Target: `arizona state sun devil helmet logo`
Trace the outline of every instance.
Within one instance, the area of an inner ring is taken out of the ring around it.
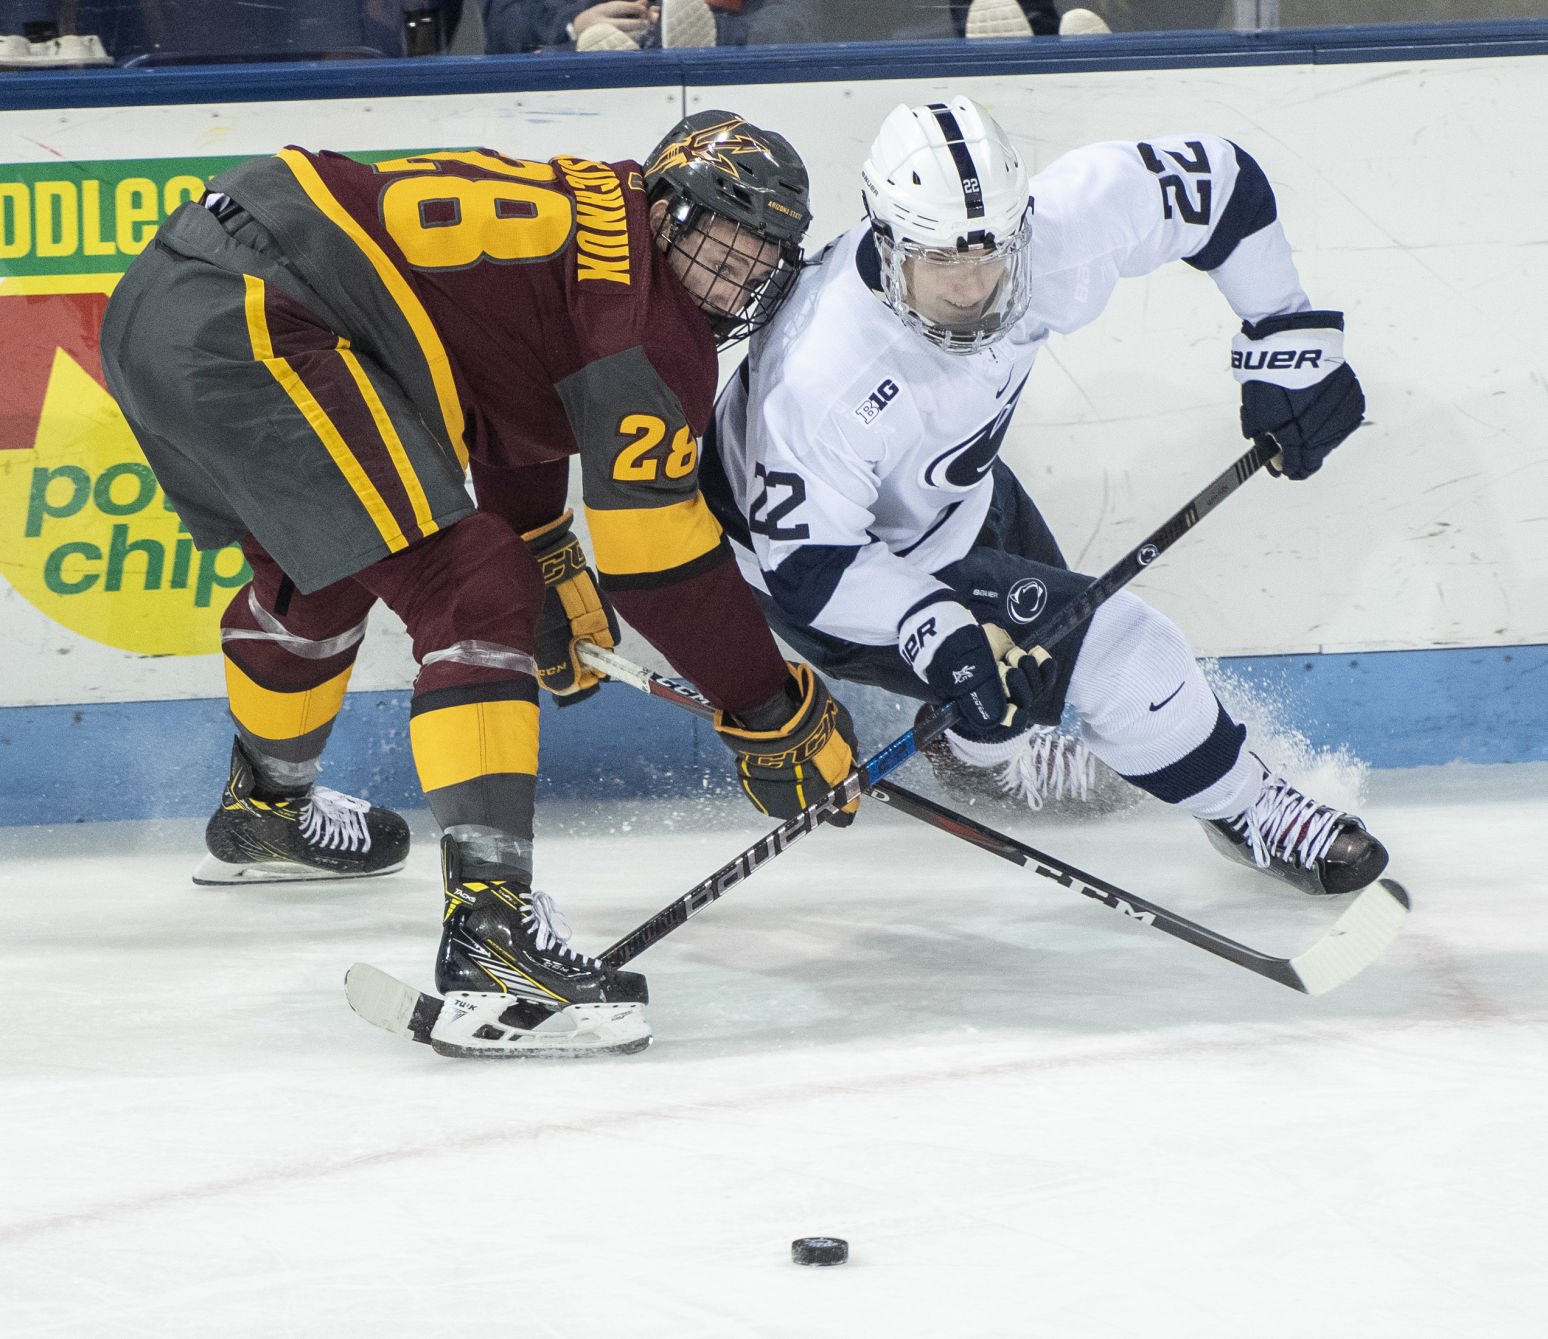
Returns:
[[[648,178],[677,167],[685,167],[696,162],[703,162],[717,168],[731,178],[738,179],[742,175],[733,158],[738,155],[759,155],[774,162],[767,145],[754,135],[738,130],[747,123],[740,118],[732,117],[716,124],[693,131],[660,147],[645,170]]]
[[[659,245],[683,265],[700,264],[697,236],[734,224],[734,238],[751,237],[760,253],[765,242],[778,248],[777,265],[759,277],[755,290],[738,312],[709,311],[711,327],[721,348],[765,325],[789,292],[801,260],[801,244],[810,221],[809,176],[799,156],[787,140],[725,109],[704,109],[691,114],[672,127],[649,154],[643,176],[654,234]],[[735,251],[742,243],[727,240],[726,245]]]

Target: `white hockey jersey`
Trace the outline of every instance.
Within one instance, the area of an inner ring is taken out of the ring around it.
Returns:
[[[1246,321],[1308,309],[1264,172],[1246,152],[1220,137],[1201,135],[1094,144],[1069,153],[1032,178],[1032,305],[1001,341],[973,355],[947,354],[904,326],[879,296],[876,253],[865,222],[838,237],[802,274],[792,297],[753,342],[747,359],[721,395],[701,481],[750,583],[769,593],[795,622],[850,642],[881,646],[894,642],[904,613],[947,588],[930,574],[968,553],[987,514],[992,488],[990,472],[1026,377],[1051,332],[1071,333],[1100,315],[1120,277],[1142,275],[1180,258],[1210,274],[1233,309]]]

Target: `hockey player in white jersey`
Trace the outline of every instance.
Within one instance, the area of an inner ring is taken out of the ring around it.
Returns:
[[[1031,180],[1009,138],[980,105],[963,99],[897,110],[887,116],[861,173],[868,218],[836,239],[802,274],[794,294],[722,393],[702,468],[704,488],[777,632],[827,674],[962,710],[948,744],[961,761],[1023,779],[1034,798],[1050,779],[1033,762],[1058,751],[1050,732],[1069,707],[1086,747],[1128,782],[1195,815],[1221,852],[1313,893],[1346,893],[1372,882],[1386,865],[1386,851],[1357,818],[1314,801],[1262,764],[1206,682],[1180,629],[1132,593],[1116,593],[1038,669],[1030,656],[1008,669],[1005,651],[1037,644],[1040,629],[1091,580],[1070,572],[1039,511],[997,453],[1034,360],[1051,335],[1073,333],[1101,313],[1118,281],[1181,260],[1208,274],[1243,324],[1231,347],[1245,436],[1278,444],[1278,474],[1304,481],[1361,422],[1365,404],[1357,378],[1342,357],[1342,313],[1315,309],[1300,285],[1266,174],[1243,148],[1210,134],[1095,144],[1066,154]]]

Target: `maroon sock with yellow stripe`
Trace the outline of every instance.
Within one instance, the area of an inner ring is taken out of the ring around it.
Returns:
[[[345,694],[373,596],[347,581],[305,596],[293,592],[263,550],[251,543],[244,545],[254,569],[254,583],[237,593],[222,617],[222,645],[229,705],[242,746],[253,765],[260,792],[295,791],[310,785]]]
[[[228,655],[225,662],[227,689],[231,713],[245,753],[253,764],[260,791],[305,789],[315,777],[317,765],[342,702],[354,660],[320,682],[303,686],[261,681]],[[306,666],[317,676],[324,670]]]

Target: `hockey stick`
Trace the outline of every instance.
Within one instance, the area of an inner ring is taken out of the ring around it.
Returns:
[[[895,783],[883,782],[872,793],[888,804],[1131,918],[1287,987],[1312,996],[1324,994],[1352,978],[1382,954],[1402,928],[1411,903],[1404,888],[1393,879],[1381,879],[1362,891],[1321,939],[1293,959],[1269,956],[1235,941],[1041,851],[942,806]]]
[[[1403,886],[1388,878],[1361,892],[1331,929],[1308,950],[1293,958],[1272,957],[1242,944],[888,780],[880,780],[868,793],[898,810],[1091,899],[1111,909],[1276,982],[1309,995],[1321,995],[1350,979],[1384,952],[1402,926],[1410,904]],[[613,679],[708,719],[715,709],[689,685],[658,674],[601,647],[582,642],[579,650],[584,663]]]
[[[858,770],[751,847],[729,861],[603,952],[600,961],[615,968],[629,961],[689,919],[820,824],[826,822],[955,723],[958,711],[952,703],[932,708],[909,729],[859,766]],[[1140,573],[1279,452],[1270,438],[1260,439],[1148,537],[1085,588],[1044,630],[1040,644],[1025,653],[1039,658],[1093,615],[1097,608]]]
[[[872,756],[848,777],[612,945],[601,956],[602,963],[615,968],[630,961],[822,823],[827,822],[956,722],[957,707],[948,704],[930,709],[914,726]],[[1041,644],[1025,654],[1042,655],[1090,617],[1098,607],[1142,571],[1278,453],[1271,440],[1260,439],[1167,521],[1086,588],[1044,631]],[[346,987],[351,1008],[375,1025],[420,1042],[428,1042],[442,1001],[366,964],[356,964],[346,975]]]

